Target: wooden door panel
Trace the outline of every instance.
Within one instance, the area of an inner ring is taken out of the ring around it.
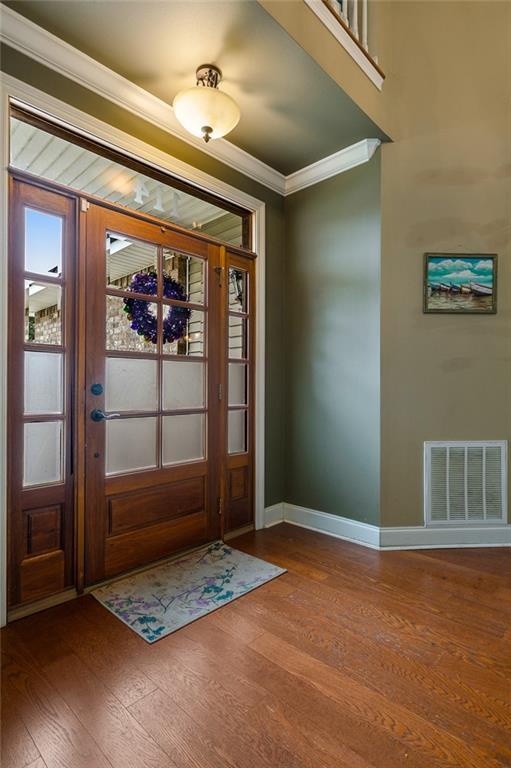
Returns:
[[[104,577],[107,578],[117,574],[166,557],[183,549],[200,545],[208,540],[208,515],[204,510],[174,520],[170,520],[106,539],[105,554]]]
[[[65,563],[65,552],[60,550],[24,559],[21,563],[19,573],[20,603],[30,602],[50,596],[63,590],[66,586]]]
[[[109,508],[108,536],[114,536],[135,529],[180,517],[197,512],[205,512],[206,506],[205,477],[200,477],[161,486],[151,490],[146,490],[109,497],[108,503]]]
[[[50,551],[57,550],[62,548],[62,518],[63,510],[62,505],[57,505],[50,507],[44,507],[40,509],[25,510],[26,520],[26,554],[32,556],[39,555]]]

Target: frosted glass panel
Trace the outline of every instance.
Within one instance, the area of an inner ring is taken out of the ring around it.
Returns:
[[[140,418],[118,419],[106,422],[106,471],[107,475],[152,468],[156,467],[156,429],[157,419],[153,417]]]
[[[157,345],[157,304],[155,303],[138,300],[136,315],[131,315],[126,310],[125,300],[119,297],[107,295],[106,300],[106,348],[109,350],[130,351],[155,353]]]
[[[62,218],[48,213],[25,207],[25,271],[41,274],[51,274],[57,277],[62,274]]]
[[[204,304],[204,261],[200,258],[170,251],[164,251],[163,258],[163,265],[164,273],[178,283],[181,287],[184,295],[182,299],[197,304]],[[166,294],[167,298],[181,298],[171,291],[176,288],[170,285]]]
[[[112,233],[107,233],[106,240],[106,267],[107,271],[106,280],[109,287],[130,290],[139,293],[156,294],[157,288],[156,272],[157,268],[157,247],[153,245],[124,236]]]
[[[243,405],[247,404],[247,367],[245,364],[229,363],[229,395],[228,399],[229,405]]]
[[[62,344],[61,295],[61,286],[47,284],[37,281],[25,281],[25,342],[58,345]]]
[[[163,344],[163,350],[165,354],[171,354],[191,356],[204,356],[204,339],[205,313],[197,310],[190,310],[186,308],[172,305],[163,307],[164,317],[164,331],[180,337]]]
[[[196,460],[204,458],[205,452],[205,414],[184,414],[182,415],[168,416],[163,418],[163,464],[166,465]]]
[[[24,414],[51,414],[62,413],[63,407],[63,354],[57,353],[35,352],[24,352]]]
[[[247,337],[247,321],[243,318],[230,315],[228,321],[228,354],[229,358],[247,358],[247,345],[246,341]]]
[[[48,422],[28,423],[24,424],[24,465],[23,486],[29,486],[40,485],[62,481],[63,423],[59,422]]]
[[[163,362],[163,409],[168,410],[184,408],[196,408],[203,407],[205,403],[205,364],[201,362],[190,362],[186,360],[173,360]]]
[[[106,377],[105,406],[107,411],[155,411],[157,407],[157,364],[155,360],[151,360],[123,358],[106,358]]]
[[[244,452],[246,451],[246,421],[247,411],[243,410],[228,411],[228,451],[230,454]]]
[[[233,267],[229,267],[229,288],[228,292],[229,304],[229,310],[235,312],[247,312],[247,273],[244,271]]]

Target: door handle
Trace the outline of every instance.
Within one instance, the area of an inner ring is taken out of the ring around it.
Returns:
[[[112,413],[108,415],[103,412],[103,411],[99,409],[95,409],[91,411],[90,418],[95,422],[100,422],[104,420],[108,420],[113,419],[120,417],[121,413]]]

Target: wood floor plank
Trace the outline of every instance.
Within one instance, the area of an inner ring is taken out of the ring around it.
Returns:
[[[15,697],[11,691],[6,679],[6,675],[2,675],[1,699],[2,703],[2,727],[0,737],[1,748],[0,753],[0,765],[9,766],[9,768],[27,768],[40,758],[40,754],[31,737],[14,703]]]
[[[266,622],[266,626],[280,637],[311,656],[339,669],[369,688],[393,699],[397,703],[410,709],[430,721],[440,723],[451,732],[475,746],[479,741],[491,755],[496,743],[502,743],[502,752],[511,763],[511,714],[495,700],[486,698],[464,686],[453,686],[448,675],[440,675],[429,667],[411,662],[395,651],[382,649],[367,639],[339,629],[333,624],[317,617],[310,619],[305,611],[295,611],[281,602],[273,622]],[[196,637],[225,657],[232,668],[237,661],[241,666],[245,661],[236,649],[240,646],[225,636],[220,640],[205,621],[196,625]],[[269,675],[260,670],[259,679],[266,680]],[[239,604],[230,611],[239,614]],[[290,619],[294,615],[296,626]]]
[[[72,622],[68,615],[60,617],[53,623],[53,631],[57,633],[83,662],[88,666],[109,690],[113,692],[122,704],[127,706],[157,689],[156,685],[145,676],[136,666],[130,653],[124,653],[117,643],[112,643],[108,634],[98,633],[90,622],[85,619],[82,608],[82,600],[77,600],[68,608],[72,613]]]
[[[290,572],[156,643],[149,645],[89,595],[17,622],[3,630],[3,762],[13,768],[277,768],[511,768],[511,548],[380,552],[284,524],[266,530],[248,533],[229,544],[285,567]]]
[[[40,625],[37,635],[19,637],[20,646],[32,657],[46,679],[61,696],[69,707],[94,739],[113,768],[171,768],[172,764],[169,758],[129,712],[94,674],[61,639]]]
[[[20,713],[27,729],[48,768],[112,768],[111,764],[101,752],[95,741],[53,686],[38,672],[19,648],[19,642],[11,626],[2,631],[2,640],[5,663],[3,669],[3,676],[6,681],[10,695],[3,703],[2,712],[8,707],[11,696]]]
[[[501,768],[499,763],[478,750],[471,750],[460,740],[436,727],[402,707],[352,681],[349,677],[301,652],[276,637],[266,633],[252,642],[251,647],[263,655],[284,667],[287,671],[305,680],[341,705],[354,713],[377,729],[393,733],[395,738],[406,743],[409,749],[423,754],[431,766],[442,768],[449,766],[457,768],[462,764],[466,768],[480,768],[483,764],[488,768]]]
[[[231,762],[227,754],[222,748],[222,737],[213,742],[210,734],[200,729],[197,724],[187,713],[162,691],[158,689],[152,693],[132,704],[129,708],[140,724],[152,735],[154,739],[171,758],[177,768],[236,768],[235,763]]]

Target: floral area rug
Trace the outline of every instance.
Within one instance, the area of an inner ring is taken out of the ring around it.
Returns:
[[[229,547],[220,540],[178,559],[96,589],[92,593],[97,600],[150,644],[284,573],[284,569]]]

